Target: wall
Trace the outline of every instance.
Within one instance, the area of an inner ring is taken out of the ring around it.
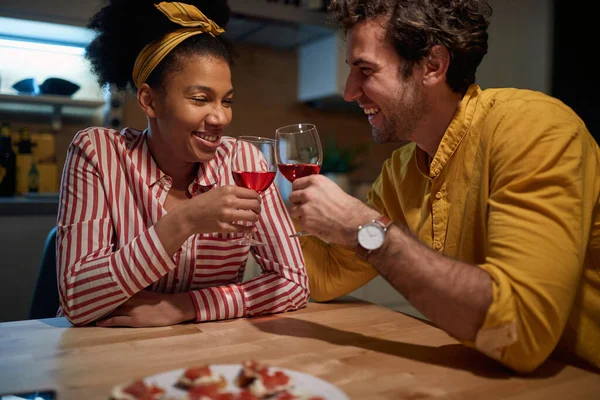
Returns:
[[[516,87],[542,91],[547,94],[551,94],[552,66],[553,17],[553,0],[488,0],[493,10],[491,21],[488,31],[489,36],[488,53],[481,63],[477,73],[477,82],[482,88],[497,87]]]
[[[597,93],[600,88],[600,77],[597,72],[597,63],[591,61],[590,50],[598,48],[597,14],[590,12],[581,12],[581,9],[575,7],[567,0],[556,0],[555,19],[555,32],[552,83],[552,94],[572,108],[582,119],[597,142],[600,143],[600,98]],[[573,21],[577,21],[576,25]]]

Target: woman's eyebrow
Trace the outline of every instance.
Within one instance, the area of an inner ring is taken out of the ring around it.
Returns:
[[[193,85],[186,88],[186,92],[188,92],[201,91],[206,92],[212,95],[215,95],[215,90],[212,88],[208,86],[200,85]],[[232,94],[234,90],[232,87],[224,96],[228,96]]]

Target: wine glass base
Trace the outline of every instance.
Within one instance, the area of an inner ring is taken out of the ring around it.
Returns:
[[[288,236],[291,238],[294,237],[311,236],[312,236],[312,234],[304,231],[300,231]]]
[[[228,242],[234,244],[238,245],[263,246],[267,244],[254,239],[248,238],[242,238],[238,239],[234,239],[228,240]]]

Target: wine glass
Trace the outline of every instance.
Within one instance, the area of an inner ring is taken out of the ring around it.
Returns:
[[[295,179],[310,175],[319,173],[322,163],[323,154],[320,139],[315,125],[307,123],[299,123],[281,127],[276,130],[276,139],[277,143],[276,150],[278,169],[285,176],[287,180],[293,183]],[[310,234],[301,230],[289,236],[291,237],[308,236]]]
[[[270,186],[274,179],[277,171],[275,151],[275,140],[273,139],[254,136],[239,136],[235,142],[231,162],[231,169],[234,181],[237,186],[243,187],[254,190],[259,193],[263,192]],[[243,237],[229,240],[229,242],[241,245],[261,246],[266,244],[253,238],[252,233],[246,233]]]

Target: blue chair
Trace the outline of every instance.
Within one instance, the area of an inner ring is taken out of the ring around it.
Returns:
[[[37,279],[29,314],[30,319],[52,318],[55,317],[59,306],[59,300],[56,263],[56,239],[57,227],[53,227],[46,238]]]

